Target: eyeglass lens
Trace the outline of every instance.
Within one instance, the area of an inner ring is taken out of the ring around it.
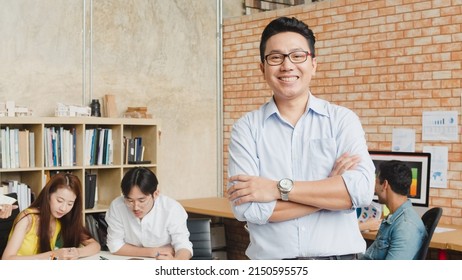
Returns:
[[[139,199],[135,199],[125,198],[125,203],[130,207],[134,207],[135,205],[136,204],[140,206],[144,206],[149,200],[150,199],[148,198],[153,196],[148,196],[150,197],[147,197]]]
[[[305,51],[296,51],[287,54],[283,54],[277,53],[267,55],[265,58],[268,64],[273,66],[282,64],[284,61],[287,56],[291,62],[294,63],[302,63],[306,61],[307,57],[311,55],[309,52]]]

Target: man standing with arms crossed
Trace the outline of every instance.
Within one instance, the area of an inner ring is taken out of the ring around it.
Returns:
[[[315,56],[315,37],[306,24],[294,18],[283,17],[273,20],[263,31],[260,44],[261,70],[266,81],[273,91],[273,98],[258,110],[247,114],[234,124],[229,145],[229,163],[228,167],[229,181],[228,195],[235,215],[238,220],[247,222],[250,235],[250,244],[246,252],[249,259],[356,259],[358,253],[365,252],[366,244],[358,228],[355,208],[369,205],[373,197],[375,177],[375,168],[369,155],[362,127],[358,118],[352,111],[317,98],[310,93],[310,82],[316,71],[317,62]]]

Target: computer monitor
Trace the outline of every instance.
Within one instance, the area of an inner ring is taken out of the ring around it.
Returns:
[[[377,172],[380,162],[392,160],[399,160],[407,164],[411,168],[412,174],[412,182],[409,195],[408,196],[414,206],[428,207],[429,203],[430,181],[430,173],[431,155],[430,153],[408,152],[397,152],[375,151],[368,151],[373,161]],[[378,197],[374,195],[374,200],[377,201]]]

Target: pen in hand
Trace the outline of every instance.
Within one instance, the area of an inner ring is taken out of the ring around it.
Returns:
[[[157,255],[156,253],[155,258],[158,258],[160,256],[167,256],[167,254],[163,254],[159,252],[157,252]]]
[[[109,259],[102,256],[99,256],[100,260],[109,260]]]

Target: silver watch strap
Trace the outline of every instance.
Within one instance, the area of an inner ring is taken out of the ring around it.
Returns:
[[[280,192],[281,198],[283,201],[288,201],[289,200],[288,197],[288,193]]]

